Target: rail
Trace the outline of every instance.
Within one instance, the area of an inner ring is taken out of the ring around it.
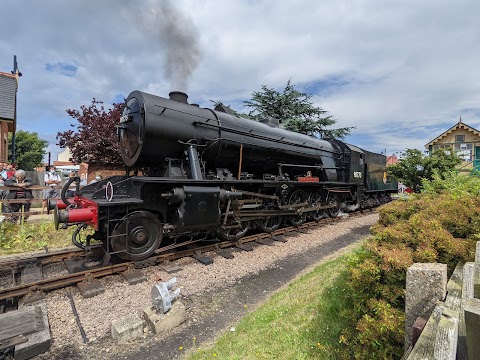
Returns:
[[[4,300],[24,296],[35,291],[45,291],[73,285],[93,279],[113,274],[127,272],[134,268],[141,268],[163,263],[167,261],[171,261],[190,256],[195,257],[202,253],[221,250],[226,248],[235,246],[240,247],[247,243],[254,242],[262,243],[264,241],[284,241],[281,236],[291,236],[300,233],[308,233],[308,229],[343,220],[340,218],[326,218],[321,220],[309,222],[296,227],[292,226],[285,228],[279,229],[271,233],[261,233],[241,238],[237,241],[221,241],[200,246],[184,249],[178,249],[173,253],[171,246],[160,248],[156,251],[155,255],[145,260],[132,262],[127,261],[117,264],[98,267],[75,273],[42,280],[31,283],[16,285],[12,287],[0,289],[0,300]],[[33,262],[39,264],[52,259],[60,260],[71,257],[67,251],[60,251],[56,254],[46,255],[42,256],[36,255],[29,256],[26,258],[6,259],[0,263],[0,269],[11,268],[14,266],[24,267]],[[361,216],[363,212],[352,213],[353,216]],[[77,255],[79,251],[74,251]]]

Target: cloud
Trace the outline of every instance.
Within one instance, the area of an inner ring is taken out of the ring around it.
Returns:
[[[108,102],[118,101],[134,90],[142,90],[166,97],[175,86],[188,88],[189,99],[209,107],[209,100],[221,101],[241,110],[243,101],[263,85],[282,89],[290,78],[299,90],[312,92],[315,104],[329,111],[341,126],[357,126],[351,138],[368,150],[400,151],[407,147],[421,148],[433,137],[456,123],[461,115],[465,123],[478,128],[480,111],[480,29],[478,25],[479,1],[459,0],[454,5],[445,0],[379,2],[375,0],[323,2],[304,0],[277,2],[259,0],[243,1],[145,0],[141,6],[132,1],[75,1],[45,0],[41,2],[14,1],[3,4],[2,12],[19,15],[2,17],[0,32],[10,35],[0,39],[0,71],[11,71],[13,54],[17,54],[19,67],[24,76],[19,80],[18,103],[18,120],[26,130],[36,131],[48,129],[49,135],[67,129],[70,122],[65,110],[90,103],[93,97]],[[182,59],[185,65],[177,66]]]

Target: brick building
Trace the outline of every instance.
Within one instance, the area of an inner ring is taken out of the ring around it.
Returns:
[[[16,97],[18,86],[18,73],[14,75],[0,72],[0,162],[8,162],[8,133],[13,133],[16,128]]]

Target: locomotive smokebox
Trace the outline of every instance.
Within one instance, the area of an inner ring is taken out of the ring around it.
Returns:
[[[178,91],[173,91],[169,93],[169,96],[170,100],[176,101],[179,102],[186,104],[188,104],[187,98],[188,100],[188,96],[186,93]]]

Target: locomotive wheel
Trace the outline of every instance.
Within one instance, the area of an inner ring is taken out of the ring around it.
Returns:
[[[268,233],[272,232],[278,229],[282,223],[282,216],[271,216],[256,220],[256,223],[261,230]],[[264,210],[275,210],[276,206],[274,202],[269,202],[264,206]]]
[[[297,189],[290,194],[288,202],[289,205],[298,204],[307,202],[308,198],[308,196],[306,192],[300,189]],[[302,224],[306,221],[306,218],[307,214],[305,213],[300,214],[302,215],[292,215],[288,217],[290,224],[294,226],[298,226]],[[296,210],[298,209],[297,207]]]
[[[122,221],[116,225],[112,232],[111,246],[114,252],[118,252],[118,256],[124,259],[132,261],[142,260],[147,258],[152,255],[159,246],[162,240],[163,235],[162,228],[162,224],[158,218],[150,212],[144,211],[137,211],[131,213]]]
[[[239,222],[233,219],[227,221],[228,224],[220,226],[217,230],[217,234],[223,239],[229,241],[235,241],[239,239],[245,235],[250,229],[251,223],[250,221],[245,221]]]
[[[327,201],[327,204],[330,205],[335,205],[335,207],[327,209],[327,213],[330,217],[334,218],[338,216],[340,211],[339,210],[338,201],[337,196],[329,194]]]
[[[322,204],[322,195],[320,190],[315,192],[314,192],[310,194],[309,201],[309,205],[312,207],[318,206]],[[312,220],[317,221],[318,221],[323,218],[325,214],[325,210],[321,209],[320,210],[314,211],[309,213],[309,218],[310,216]]]

